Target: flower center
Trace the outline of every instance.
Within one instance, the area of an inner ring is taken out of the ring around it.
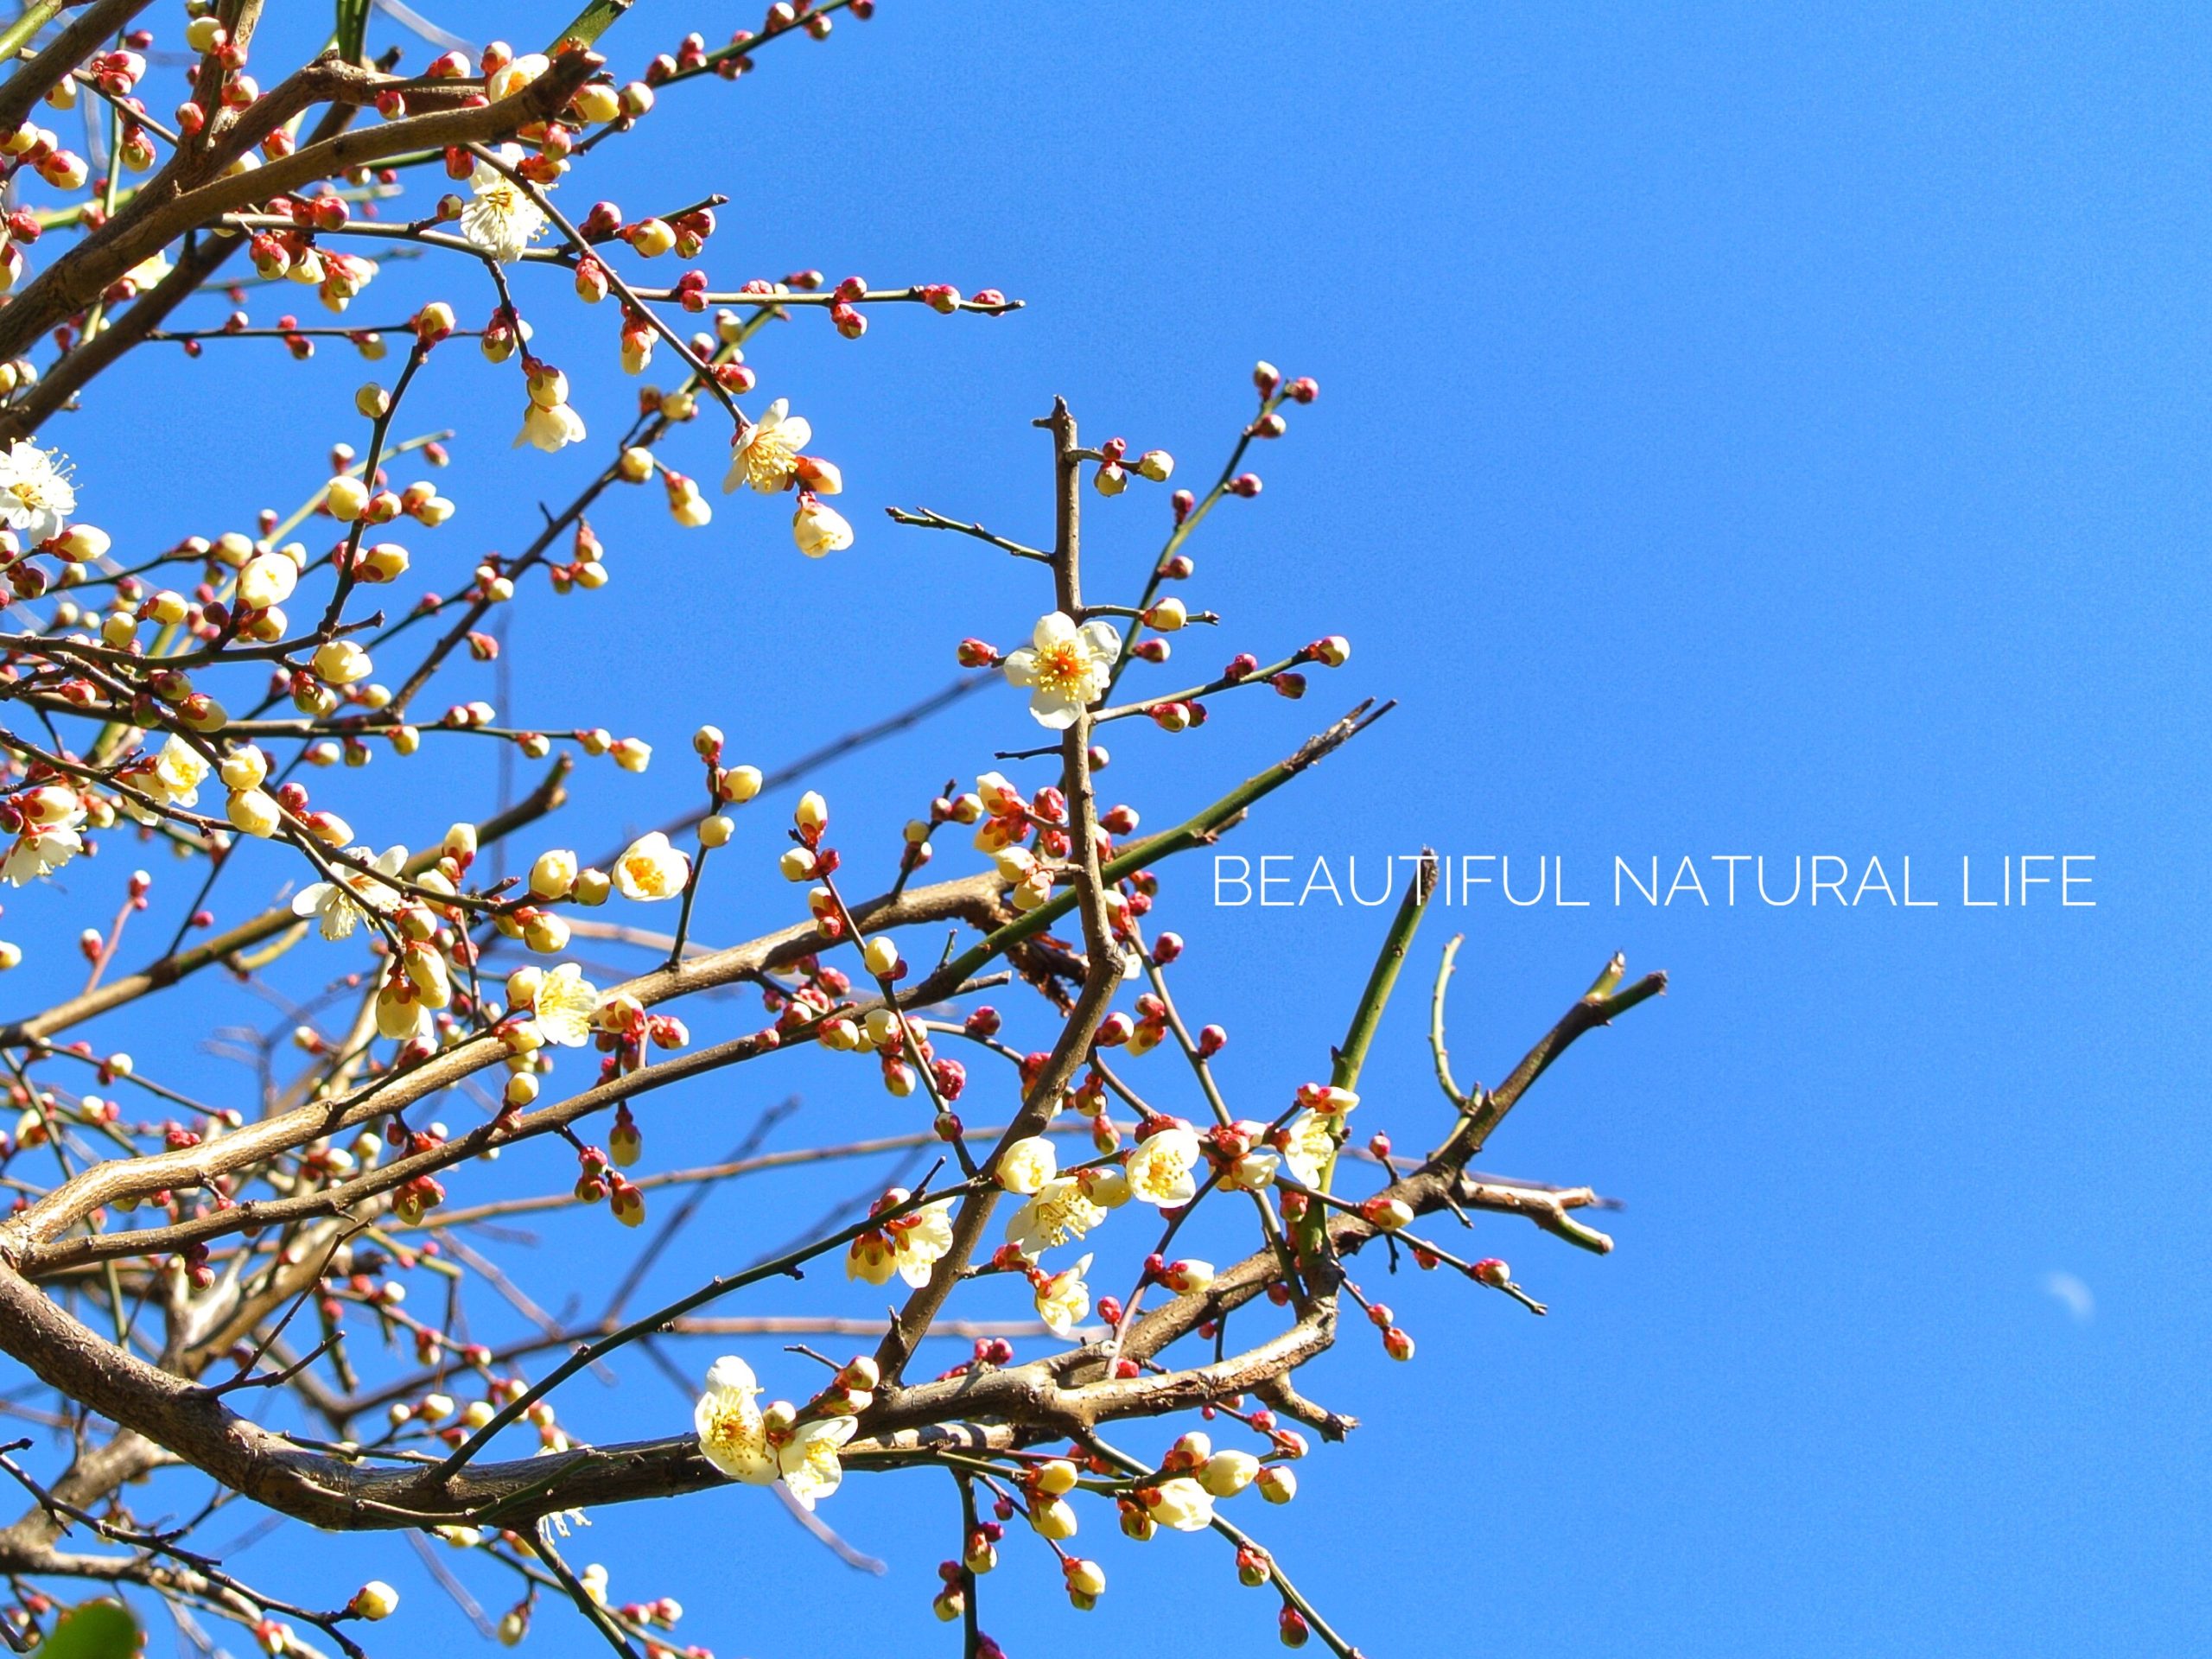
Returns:
[[[774,429],[756,429],[746,445],[745,461],[749,480],[760,480],[772,488],[780,488],[795,469],[796,454],[791,445]]]
[[[709,1433],[709,1439],[716,1447],[728,1451],[755,1451],[761,1443],[761,1433],[748,1422],[743,1415],[735,1412],[722,1412],[714,1417]]]
[[[1088,658],[1077,642],[1070,640],[1039,650],[1035,658],[1035,683],[1065,696],[1076,697],[1083,690],[1089,666]]]

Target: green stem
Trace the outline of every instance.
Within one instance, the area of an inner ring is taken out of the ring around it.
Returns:
[[[555,39],[552,50],[556,51],[573,47],[588,47],[594,45],[602,34],[631,9],[632,0],[590,0],[584,9]]]
[[[0,59],[12,57],[63,9],[64,0],[32,0],[17,17],[3,29],[0,29]]]
[[[1446,1042],[1445,1011],[1446,988],[1455,970],[1456,957],[1465,935],[1454,935],[1444,949],[1432,995],[1429,1040],[1440,1086],[1455,1106],[1464,1111],[1468,1108],[1468,1096],[1453,1077]]]
[[[1331,1083],[1337,1088],[1356,1091],[1363,1063],[1429,899],[1438,881],[1438,865],[1433,850],[1423,848],[1415,873],[1392,920],[1342,1045],[1335,1051]]]
[[[1437,884],[1438,867],[1433,850],[1423,848],[1414,874],[1393,918],[1342,1044],[1333,1051],[1331,1086],[1355,1093],[1366,1057],[1427,902]],[[1308,1202],[1294,1229],[1300,1254],[1311,1261],[1320,1254],[1325,1241],[1326,1216],[1323,1205]],[[1331,1189],[1337,1160],[1333,1154],[1319,1171],[1316,1187],[1325,1195]]]

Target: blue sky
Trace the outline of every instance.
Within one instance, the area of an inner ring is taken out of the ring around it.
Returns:
[[[595,517],[618,580],[588,601],[531,591],[511,622],[513,718],[638,732],[664,753],[643,779],[599,768],[564,839],[589,849],[690,805],[684,740],[705,719],[767,766],[942,684],[962,634],[1014,643],[1046,601],[1034,575],[959,539],[892,528],[876,508],[924,505],[1035,541],[1050,533],[1045,441],[1027,423],[1065,393],[1092,435],[1169,448],[1202,483],[1245,417],[1255,358],[1319,378],[1321,400],[1251,459],[1267,489],[1205,526],[1188,596],[1227,619],[1160,674],[1343,632],[1356,652],[1302,703],[1232,698],[1202,734],[1117,733],[1115,795],[1169,823],[1367,695],[1402,707],[1243,828],[1226,850],[1363,861],[1417,849],[1559,860],[1583,909],[1475,903],[1431,916],[1368,1073],[1363,1124],[1425,1147],[1447,1121],[1421,1039],[1435,951],[1464,928],[1452,1038],[1461,1075],[1496,1081],[1618,948],[1673,988],[1550,1072],[1491,1146],[1490,1167],[1620,1196],[1602,1262],[1502,1218],[1478,1229],[1552,1315],[1433,1281],[1388,1288],[1421,1353],[1393,1366],[1360,1328],[1306,1374],[1309,1391],[1367,1425],[1303,1466],[1299,1504],[1249,1519],[1346,1632],[1378,1656],[1552,1641],[1638,1655],[2164,1653],[2202,1632],[2207,1599],[2204,1039],[2194,949],[2205,920],[2204,745],[2207,19],[2196,9],[1224,7],[1137,13],[895,0],[744,81],[687,87],[582,186],[633,211],[729,192],[709,269],[733,280],[798,268],[1002,289],[1030,304],[1002,321],[884,314],[857,345],[804,318],[750,354],[844,468],[859,546],[803,563],[773,503],[720,499],[711,528],[680,532],[645,492]],[[676,1594],[690,1635],[724,1655],[832,1652],[883,1639],[950,1646],[925,1604],[956,1526],[948,1482],[920,1474],[849,1484],[832,1518],[889,1576],[851,1574],[751,1491],[597,1516],[588,1542],[623,1595]],[[353,421],[345,353],[298,368],[251,346],[229,364],[139,360],[132,391],[51,429],[78,458],[94,519],[149,548],[296,501]],[[1166,880],[1160,919],[1190,940],[1184,1007],[1231,1027],[1224,1083],[1261,1117],[1324,1070],[1382,925],[1361,907],[1218,908],[1197,864]],[[1113,1583],[1096,1613],[1069,1613],[1044,1553],[1015,1548],[985,1587],[985,1624],[1016,1656],[1075,1639],[1269,1647],[1274,1599],[1240,1590],[1218,1540],[1128,1543],[1085,1530]],[[464,432],[446,489],[462,506],[417,568],[452,588],[482,548],[512,548],[599,463],[508,453],[517,387],[458,348],[434,362],[416,412]],[[1611,863],[1730,855],[1911,861],[1936,908],[1611,904]],[[819,779],[854,849],[883,853],[918,802],[1033,734],[1015,694],[996,691]],[[767,1101],[804,1094],[789,1143],[902,1123],[873,1084],[805,1055],[653,1101],[649,1160],[722,1153]],[[853,1185],[800,1176],[717,1198],[661,1290],[789,1235]],[[328,1542],[286,1529],[241,1560],[272,1582],[391,1576],[432,1632],[466,1633],[395,1541]],[[598,436],[625,418],[610,328],[546,281],[521,293]],[[1958,874],[2024,854],[2093,855],[2094,906],[1964,907]],[[378,769],[327,787],[365,834],[419,844],[489,790],[482,772],[424,765],[435,785],[365,829]],[[1162,492],[1136,489],[1089,518],[1092,594],[1135,588],[1166,526]],[[596,1439],[672,1432],[686,1403],[641,1363],[563,1411]],[[716,943],[784,921],[791,906],[751,824],[752,879],[708,895],[698,930]],[[605,1274],[605,1230],[556,1226],[514,1265],[550,1300]],[[387,321],[432,290],[489,308],[461,273],[391,265],[355,315]],[[612,37],[623,69],[689,21],[649,4]],[[31,897],[9,904],[17,936],[83,924]],[[702,421],[671,457],[709,480],[720,447]],[[566,1179],[549,1151],[498,1175],[521,1192]],[[180,1043],[249,1007],[211,995],[175,1028]],[[545,1618],[539,1651],[588,1654],[594,1638]],[[211,1090],[238,1076],[197,1057],[176,1069]],[[484,35],[521,7],[444,19]],[[2088,1318],[2050,1288],[2055,1273],[2088,1287]],[[779,1289],[748,1309],[820,1306]]]

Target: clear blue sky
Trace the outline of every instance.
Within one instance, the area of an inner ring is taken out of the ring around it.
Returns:
[[[1476,904],[1432,916],[1369,1073],[1362,1123],[1426,1147],[1446,1121],[1421,1039],[1434,952],[1464,925],[1452,1046],[1463,1075],[1496,1080],[1617,950],[1674,976],[1671,995],[1574,1050],[1492,1141],[1491,1167],[1621,1196],[1602,1262],[1503,1218],[1479,1226],[1552,1316],[1434,1280],[1388,1289],[1421,1351],[1398,1367],[1355,1326],[1306,1385],[1368,1426],[1304,1465],[1295,1508],[1244,1516],[1369,1654],[1437,1654],[1565,1641],[1594,1654],[2164,1654],[2200,1641],[2207,1619],[2204,1030],[2196,951],[2205,922],[2206,115],[2212,24],[2198,9],[1227,5],[1133,11],[887,0],[876,21],[790,49],[741,85],[688,87],[582,189],[639,210],[730,192],[709,269],[732,279],[795,269],[1002,288],[1030,306],[1001,321],[888,314],[855,346],[812,321],[768,335],[752,359],[844,467],[861,545],[819,564],[798,560],[774,504],[721,499],[711,529],[680,533],[643,493],[598,517],[618,582],[588,603],[532,590],[512,624],[516,721],[638,731],[664,757],[642,780],[601,769],[570,839],[588,848],[690,804],[684,739],[705,718],[768,765],[944,682],[961,634],[1013,643],[1044,604],[1032,572],[876,516],[894,501],[1048,534],[1041,414],[1051,397],[1207,477],[1245,416],[1253,359],[1319,378],[1322,399],[1255,460],[1267,493],[1208,524],[1189,596],[1229,619],[1178,664],[1347,633],[1357,653],[1304,703],[1233,699],[1202,734],[1118,734],[1109,782],[1166,823],[1368,694],[1402,707],[1238,833],[1242,852],[1509,854],[1521,887],[1554,854],[1586,909]],[[925,1606],[956,1526],[948,1482],[923,1474],[850,1482],[828,1513],[890,1576],[849,1573],[751,1490],[599,1515],[582,1554],[610,1567],[617,1595],[677,1595],[690,1638],[729,1656],[951,1644]],[[143,364],[137,399],[60,423],[98,520],[150,546],[296,500],[351,418],[344,353],[301,369],[258,357],[284,414],[242,404],[237,367]],[[1381,926],[1381,911],[1216,909],[1198,866],[1168,881],[1161,918],[1191,940],[1184,1006],[1232,1027],[1225,1079],[1256,1116],[1324,1070]],[[986,1624],[1016,1657],[1075,1640],[1255,1653],[1273,1647],[1273,1597],[1240,1590],[1217,1539],[1128,1544],[1086,1528],[1113,1583],[1096,1613],[1068,1612],[1047,1559],[1017,1539],[985,1589]],[[509,454],[514,380],[458,351],[435,365],[419,412],[465,430],[434,585],[484,546],[513,548],[598,461]],[[1611,905],[1611,860],[1732,854],[1912,862],[1935,909]],[[795,1090],[809,1103],[785,1138],[881,1129],[910,1118],[851,1071],[801,1056],[652,1101],[650,1161],[723,1153],[759,1105]],[[859,847],[882,849],[918,801],[1034,730],[1001,691],[818,780]],[[286,1529],[240,1562],[308,1599],[374,1570],[409,1588],[425,1635],[467,1635],[396,1541],[325,1542]],[[796,1231],[849,1185],[798,1178],[721,1196],[691,1238],[719,1267]],[[2094,907],[1962,908],[1958,869],[2022,854],[2094,855]],[[597,434],[624,418],[607,313],[580,319],[548,280],[535,315]],[[687,1403],[640,1362],[611,1391],[579,1382],[566,1414],[601,1440],[673,1432]],[[1135,491],[1091,516],[1093,592],[1135,584],[1166,524],[1160,492]],[[553,1228],[517,1268],[550,1300],[602,1274],[606,1228]],[[765,878],[709,896],[699,931],[717,942],[785,918],[791,894]],[[418,843],[489,785],[425,769],[456,789],[372,833]],[[689,20],[648,3],[613,37],[625,68]],[[398,316],[429,275],[392,265],[355,315]],[[501,1166],[518,1191],[567,1179],[544,1150]],[[721,448],[705,421],[671,454],[711,480]],[[589,1634],[548,1616],[537,1651],[589,1654]],[[474,321],[489,302],[448,270],[435,283]],[[2049,1287],[2056,1273],[2087,1287],[2087,1318]]]

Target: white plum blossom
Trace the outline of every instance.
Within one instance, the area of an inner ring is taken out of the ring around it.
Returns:
[[[1004,1236],[1032,1261],[1040,1258],[1044,1251],[1084,1236],[1104,1220],[1107,1211],[1085,1192],[1083,1179],[1075,1176],[1061,1176],[1047,1181],[1008,1219]]]
[[[15,887],[21,887],[60,868],[82,850],[82,836],[73,828],[65,827],[30,832],[18,837],[0,862],[0,879]]]
[[[524,421],[513,443],[519,448],[525,442],[542,451],[551,453],[587,436],[585,423],[571,406],[563,401],[549,406],[532,398],[528,404]]]
[[[757,493],[774,493],[787,487],[796,476],[798,457],[812,438],[810,424],[805,418],[789,415],[788,399],[775,399],[758,422],[747,427],[734,445],[731,465],[723,484],[725,493],[748,484]]]
[[[1281,1155],[1270,1147],[1255,1147],[1236,1160],[1224,1174],[1224,1184],[1232,1189],[1255,1192],[1262,1191],[1274,1181],[1281,1161]]]
[[[689,855],[673,848],[665,834],[656,830],[637,839],[617,860],[613,874],[616,887],[625,898],[639,901],[654,901],[679,896],[690,876]]]
[[[550,68],[550,60],[544,54],[531,53],[517,56],[487,76],[486,94],[494,101],[512,96],[530,86]]]
[[[735,1356],[720,1357],[709,1370],[705,1391],[695,1406],[695,1427],[701,1453],[720,1471],[733,1480],[758,1484],[772,1484],[781,1472],[777,1456],[768,1444],[766,1427],[757,1400],[760,1389],[749,1365]]]
[[[365,650],[350,639],[328,641],[316,649],[310,660],[316,676],[333,685],[347,685],[366,678],[373,671],[372,660]]]
[[[1034,1300],[1039,1316],[1055,1334],[1065,1340],[1090,1312],[1090,1298],[1084,1279],[1094,1258],[1087,1253],[1068,1268],[1051,1276],[1035,1287]]]
[[[950,1252],[953,1240],[950,1214],[953,1201],[947,1199],[927,1205],[856,1238],[848,1251],[847,1274],[874,1285],[887,1284],[894,1273],[910,1287],[918,1288],[929,1282],[936,1262]],[[903,1202],[906,1195],[902,1189],[893,1189],[893,1203]]]
[[[197,749],[179,735],[172,734],[158,754],[148,780],[147,794],[156,794],[168,804],[188,809],[197,804],[199,786],[210,773],[210,764]]]
[[[599,990],[582,977],[577,963],[563,962],[545,975],[536,994],[534,1021],[546,1041],[560,1046],[578,1047],[590,1041],[596,1028],[596,1016],[601,999]]]
[[[339,880],[312,883],[294,897],[291,907],[295,916],[316,918],[322,938],[334,942],[349,937],[369,911],[386,912],[395,905],[400,894],[394,887],[365,874],[344,869]],[[410,855],[405,847],[394,845],[374,860],[376,875],[392,878],[399,875]],[[369,848],[350,849],[351,856],[364,861],[372,857]]]
[[[289,556],[279,551],[254,555],[241,569],[235,590],[240,604],[255,610],[264,610],[289,600],[296,587],[300,568]]]
[[[1295,1179],[1308,1186],[1318,1185],[1332,1165],[1339,1147],[1333,1128],[1341,1121],[1330,1115],[1308,1110],[1299,1113],[1285,1128],[1288,1143],[1282,1154],[1283,1162]]]
[[[78,829],[86,817],[86,810],[74,790],[50,784],[21,798],[22,831],[0,862],[0,880],[19,887],[59,869],[83,849],[83,841]]]
[[[1139,1494],[1154,1523],[1180,1532],[1201,1531],[1211,1524],[1213,1518],[1213,1497],[1198,1481],[1188,1477],[1177,1477],[1140,1489]]]
[[[842,1481],[841,1448],[852,1438],[857,1425],[853,1416],[841,1416],[799,1424],[776,1452],[785,1486],[803,1509],[811,1511],[819,1499],[836,1492]]]
[[[1215,1452],[1197,1470],[1196,1479],[1212,1497],[1231,1498],[1248,1488],[1260,1473],[1261,1465],[1258,1459],[1249,1452],[1234,1449],[1225,1449]]]
[[[1166,1209],[1190,1203],[1197,1191],[1194,1172],[1200,1163],[1200,1145],[1194,1132],[1180,1128],[1162,1130],[1140,1143],[1130,1154],[1124,1169],[1133,1197]]]
[[[1007,654],[1001,669],[1010,683],[1030,690],[1032,715],[1047,729],[1062,730],[1073,724],[1079,712],[1103,696],[1122,644],[1118,631],[1109,623],[1096,620],[1079,627],[1065,613],[1054,611],[1039,619],[1033,630],[1032,645]]]
[[[1010,1192],[1025,1197],[1033,1196],[1057,1174],[1057,1155],[1050,1141],[1037,1135],[1019,1139],[1005,1148],[996,1161],[994,1173],[1000,1187]]]
[[[58,456],[20,438],[0,454],[0,522],[18,534],[27,545],[35,545],[62,534],[76,505],[75,491]]]
[[[549,219],[529,194],[497,168],[480,159],[469,180],[473,200],[462,209],[459,223],[462,236],[470,245],[500,263],[514,263],[545,228]],[[500,145],[498,154],[512,168],[523,158],[519,145]]]
[[[893,1234],[894,1255],[901,1280],[916,1289],[929,1283],[936,1262],[951,1251],[953,1242],[950,1199],[926,1205],[900,1220],[912,1224],[899,1226]]]
[[[793,519],[793,538],[801,553],[814,559],[851,547],[855,538],[852,525],[842,515],[824,504],[810,491],[801,491]]]

